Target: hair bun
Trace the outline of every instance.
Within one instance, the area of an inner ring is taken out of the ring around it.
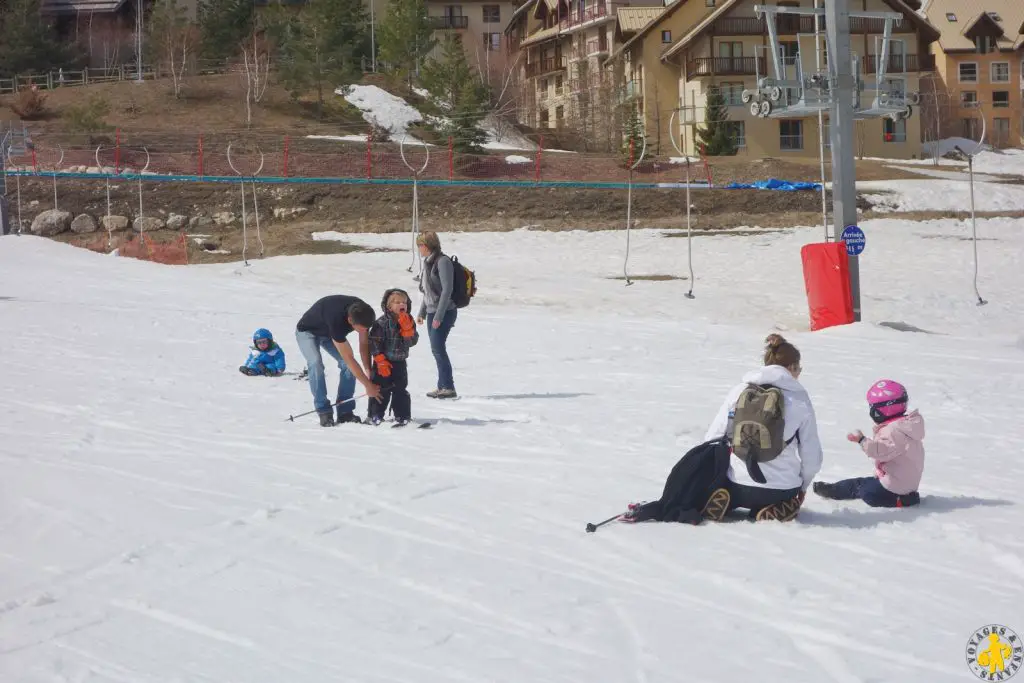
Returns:
[[[767,349],[777,349],[787,342],[781,335],[777,334],[770,334],[765,340],[765,345]]]

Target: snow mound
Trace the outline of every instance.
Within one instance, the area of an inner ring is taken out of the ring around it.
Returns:
[[[505,161],[510,164],[528,164],[534,161],[530,158],[526,157],[517,155],[510,155],[505,157]]]
[[[399,138],[407,134],[410,125],[424,120],[422,114],[403,99],[373,85],[353,85],[346,88],[339,88],[335,92],[363,112],[363,117],[367,122],[388,130],[393,137]]]

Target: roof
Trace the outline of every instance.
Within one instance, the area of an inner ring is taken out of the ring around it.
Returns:
[[[966,35],[984,19],[988,20],[1000,28],[1004,34],[995,42],[1000,50],[1017,50],[1024,42],[1024,3],[1019,0],[931,0],[923,11],[928,18],[940,30],[939,45],[943,51],[975,50],[974,41]],[[946,15],[953,15],[956,20],[951,22]],[[998,19],[989,14],[994,13]]]
[[[557,25],[552,27],[538,31],[525,38],[520,44],[521,48],[530,45],[541,43],[551,39],[557,38],[559,34],[559,28]]]
[[[663,60],[682,50],[703,33],[720,17],[732,9],[743,0],[726,0],[720,7],[707,16],[685,35],[666,49],[661,56]],[[895,11],[899,11],[916,26],[918,30],[934,40],[940,38],[940,32],[930,21],[916,13],[902,0],[882,0]],[[976,2],[979,0],[954,0],[957,1]],[[1006,0],[1010,2],[1018,2],[1021,0]]]
[[[647,7],[642,6],[638,7],[622,7],[617,10],[617,18],[620,30],[624,33],[632,33],[640,30],[663,13],[666,9],[661,6]]]
[[[110,13],[116,12],[125,4],[126,0],[41,0],[41,12],[45,14]]]
[[[507,24],[503,32],[507,35],[513,28],[518,18],[522,16],[525,12],[535,4],[539,0],[528,0],[515,9],[511,15]]]
[[[656,9],[660,12],[650,21],[646,24],[632,37],[618,48],[605,60],[605,64],[611,63],[620,57],[636,42],[643,39],[650,31],[662,21],[674,14],[676,10],[687,2],[687,0],[673,0],[664,7],[644,8],[642,9]],[[621,14],[625,8],[620,8],[617,13]]]

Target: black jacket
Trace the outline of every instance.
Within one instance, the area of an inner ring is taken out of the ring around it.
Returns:
[[[724,439],[716,439],[696,446],[687,452],[672,469],[666,480],[661,499],[642,506],[635,516],[636,521],[668,521],[700,524],[701,513],[711,494],[717,489],[726,485],[731,452]]]

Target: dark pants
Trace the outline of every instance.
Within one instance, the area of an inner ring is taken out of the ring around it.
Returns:
[[[437,389],[447,389],[454,390],[453,368],[446,349],[446,342],[449,334],[457,319],[457,308],[452,308],[444,315],[438,328],[434,330],[433,323],[435,314],[429,312],[426,320],[428,333],[431,349],[437,366],[438,376]]]
[[[729,510],[740,508],[749,510],[751,516],[756,516],[759,511],[766,507],[792,499],[800,493],[802,489],[798,487],[786,490],[775,489],[742,485],[729,481],[726,486],[730,494]]]
[[[824,497],[836,500],[846,500],[859,499],[873,507],[902,507],[918,505],[921,501],[918,492],[899,495],[887,490],[876,477],[863,477],[843,480],[831,484],[821,483],[814,487],[815,492]]]
[[[383,419],[387,410],[389,402],[396,419],[407,420],[411,419],[411,397],[407,390],[408,382],[407,361],[391,361],[392,369],[389,377],[383,377],[379,375],[377,364],[373,363],[371,381],[379,386],[381,390],[381,401],[370,399],[369,404],[368,415],[371,419],[375,417]]]

